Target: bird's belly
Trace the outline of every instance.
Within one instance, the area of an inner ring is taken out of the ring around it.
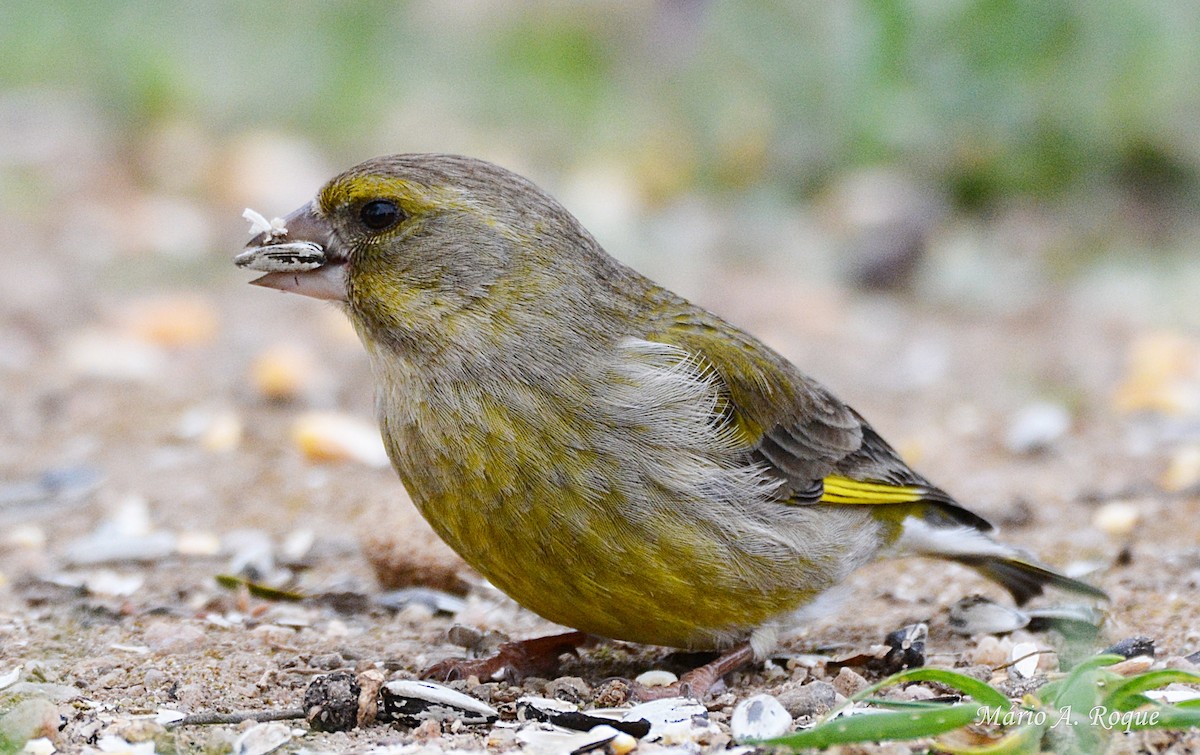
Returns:
[[[446,543],[505,594],[550,621],[604,637],[676,647],[715,648],[745,638],[754,628],[804,605],[875,555],[883,535],[867,507],[793,506],[776,501],[757,474],[700,414],[683,409],[676,415],[651,414],[656,423],[642,422],[643,410],[622,408],[637,402],[595,401],[592,411],[552,412],[557,404],[523,383],[489,387],[462,382],[414,393],[393,389],[382,394],[381,424],[390,457],[418,508]]]
[[[419,508],[442,538],[496,587],[527,608],[553,622],[601,636],[642,643],[698,649],[717,648],[745,638],[756,627],[777,616],[793,612],[839,581],[864,559],[852,554],[852,544],[832,551],[825,542],[815,554],[784,548],[765,551],[754,542],[741,542],[707,520],[689,520],[670,510],[632,518],[621,513],[626,506],[599,506],[566,489],[546,491],[535,500],[525,497],[487,503],[454,495],[425,498],[414,492]]]

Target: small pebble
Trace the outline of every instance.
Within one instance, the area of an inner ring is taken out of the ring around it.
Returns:
[[[265,647],[273,650],[290,647],[290,643],[295,639],[295,630],[275,624],[262,624],[251,630],[251,635]]]
[[[442,722],[428,718],[412,729],[411,734],[418,742],[426,742],[440,738],[442,733]]]
[[[1045,451],[1061,438],[1070,429],[1071,417],[1066,408],[1057,403],[1039,402],[1028,406],[1019,411],[1010,424],[1005,439],[1005,446],[1011,452],[1017,454],[1029,454]]]
[[[1200,485],[1200,445],[1188,445],[1176,451],[1170,458],[1167,469],[1163,476],[1161,484],[1164,490],[1176,492]]]
[[[20,751],[23,755],[52,755],[57,752],[57,749],[50,739],[46,737],[38,737],[27,741]]]
[[[318,677],[310,683],[304,694],[303,707],[307,721],[314,730],[326,732],[347,731],[356,727],[359,715],[359,703],[361,687],[355,675],[348,671],[339,671],[334,673]]]
[[[43,528],[37,524],[29,523],[21,523],[9,527],[3,536],[3,544],[10,547],[34,551],[44,550],[47,542],[47,537]]]
[[[796,718],[810,718],[822,715],[832,709],[836,702],[838,693],[833,685],[825,681],[815,680],[806,684],[800,685],[787,685],[778,695],[778,700],[788,713]]]
[[[734,710],[730,723],[731,732],[735,742],[741,743],[778,737],[790,730],[793,720],[790,714],[776,698],[765,694],[760,694],[743,701]]]
[[[19,664],[8,671],[0,671],[0,691],[15,683],[20,679],[20,675],[23,668],[23,664]]]
[[[182,653],[202,647],[207,642],[207,636],[202,628],[191,623],[159,621],[148,626],[144,633],[143,640],[155,652],[166,655]]]
[[[354,461],[376,468],[386,467],[389,462],[378,428],[375,424],[351,415],[327,412],[316,412],[303,415],[293,423],[291,433],[292,441],[306,458],[313,461]]]
[[[97,750],[102,753],[114,753],[118,755],[156,755],[156,749],[153,741],[147,741],[132,743],[120,736],[109,734],[99,738],[96,744]],[[234,755],[255,755],[260,752],[264,752],[268,750],[240,751],[235,746]]]
[[[309,528],[300,528],[290,531],[280,545],[280,556],[284,559],[291,562],[300,562],[308,556],[316,542],[316,532]]]
[[[847,667],[842,667],[832,682],[832,684],[835,690],[846,697],[850,697],[870,685],[864,677]]]
[[[259,580],[275,571],[275,549],[270,535],[262,529],[240,529],[227,532],[222,538],[221,549],[230,554],[227,570],[233,574],[246,575]]]
[[[646,687],[666,687],[678,682],[678,677],[674,673],[663,670],[649,670],[637,676],[634,681]]]
[[[1122,676],[1132,676],[1143,673],[1151,669],[1154,663],[1154,659],[1150,656],[1135,656],[1107,667],[1106,669]]]
[[[312,656],[308,662],[308,668],[327,670],[336,670],[341,669],[347,665],[345,659],[339,652],[331,652]]]
[[[0,742],[21,742],[40,737],[55,737],[63,720],[56,704],[43,697],[32,697],[18,702],[0,716]]]
[[[385,673],[378,669],[368,669],[358,674],[358,682],[361,690],[359,695],[358,708],[357,727],[364,727],[373,724],[377,718],[378,714],[380,691],[385,680]]]
[[[1187,671],[1191,673],[1200,673],[1200,667],[1194,661],[1195,657],[1170,656],[1164,660],[1164,667],[1167,668]]]
[[[998,637],[991,635],[985,635],[980,638],[970,653],[970,659],[973,664],[979,664],[994,668],[1000,667],[1008,662],[1013,646],[1012,639]]]
[[[591,687],[582,679],[578,677],[561,677],[547,683],[545,690],[546,696],[579,704],[591,694]]]
[[[169,532],[156,532],[144,535],[125,535],[105,529],[98,530],[92,534],[69,543],[64,553],[64,557],[68,563],[78,566],[84,566],[135,561],[140,562],[153,562],[161,560],[173,554],[176,550],[176,536]]]
[[[594,704],[601,708],[612,708],[622,705],[628,701],[630,696],[630,687],[626,681],[619,679],[613,679],[601,683],[596,689]]]
[[[1115,401],[1118,409],[1127,412],[1152,411],[1170,415],[1191,414],[1200,408],[1200,342],[1179,333],[1163,331],[1144,334],[1138,337],[1129,350],[1127,358],[1126,376],[1116,392]]]
[[[1141,517],[1139,508],[1136,504],[1125,501],[1111,501],[1098,508],[1092,518],[1093,526],[1109,535],[1116,537],[1125,537],[1132,533],[1139,523]]]
[[[145,576],[141,574],[121,574],[107,569],[103,569],[87,574],[84,579],[84,584],[87,590],[96,595],[112,597],[127,597],[136,593],[145,584]]]
[[[913,684],[895,691],[894,695],[898,699],[905,700],[920,701],[932,699],[937,697],[937,693],[927,687],[917,684]]]
[[[186,714],[181,711],[167,708],[161,708],[157,710],[154,721],[159,726],[166,726],[182,720],[186,718]]]
[[[166,368],[167,356],[160,348],[125,335],[93,329],[83,331],[69,338],[63,346],[58,362],[63,365],[74,375],[123,382],[151,382],[157,380]]]
[[[261,395],[268,400],[277,401],[292,401],[311,391],[318,376],[318,370],[316,361],[311,350],[292,344],[282,344],[269,347],[256,357],[250,368],[250,380]]]
[[[150,668],[145,671],[143,675],[143,685],[148,689],[153,689],[164,685],[169,679],[168,675],[160,669],[154,668]]]
[[[626,755],[636,749],[638,744],[638,740],[628,733],[620,732],[608,744],[608,751],[615,755]]]
[[[1128,659],[1140,656],[1148,656],[1153,657],[1155,653],[1155,643],[1153,638],[1141,635],[1121,640],[1103,651],[1103,654],[1111,654],[1120,655]]]
[[[186,531],[178,534],[176,541],[176,550],[180,555],[191,556],[213,556],[219,554],[221,549],[220,539],[214,533],[201,531]]]
[[[222,410],[216,412],[210,417],[207,425],[198,437],[198,442],[203,449],[215,453],[222,453],[236,450],[242,442],[244,428],[241,416],[231,410]]]
[[[150,297],[131,303],[124,313],[123,320],[127,331],[135,337],[152,344],[169,347],[191,346],[209,343],[214,339],[219,329],[219,315],[216,307],[209,299],[193,294],[181,294]]]
[[[257,724],[246,730],[234,740],[232,751],[234,755],[261,755],[276,750],[292,740],[292,732],[291,728],[283,724],[275,722]]]
[[[1036,673],[1040,658],[1039,649],[1035,643],[1021,642],[1013,645],[1009,655],[1009,676],[1018,679],[1031,679]]]

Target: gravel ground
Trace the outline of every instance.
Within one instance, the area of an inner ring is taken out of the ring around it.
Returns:
[[[522,639],[555,630],[478,582],[433,541],[390,469],[379,464],[369,427],[372,397],[366,361],[339,313],[314,302],[246,287],[226,259],[84,263],[69,253],[31,257],[0,281],[0,574],[0,686],[0,710],[29,699],[25,733],[48,737],[63,751],[153,740],[158,752],[224,751],[248,724],[163,728],[153,716],[164,708],[189,714],[298,708],[313,677],[338,669],[382,668],[388,675],[411,678],[432,662],[464,652],[447,638],[455,623]],[[1003,537],[1101,585],[1112,596],[1095,650],[1136,634],[1154,638],[1158,664],[1200,651],[1200,559],[1196,524],[1200,507],[1200,340],[1180,329],[1150,328],[1099,290],[1053,291],[1006,310],[922,304],[920,300],[861,295],[780,277],[726,272],[705,277],[698,299],[769,341],[855,406],[923,472],[1002,527]],[[1002,600],[1002,594],[966,569],[920,560],[875,563],[852,577],[839,607],[786,640],[773,664],[733,675],[708,704],[715,729],[700,739],[704,748],[723,749],[734,704],[762,691],[805,713],[802,689],[821,681],[850,692],[861,680],[824,662],[866,651],[894,628],[927,621],[929,664],[945,667],[1001,664],[1014,641],[1057,648],[1058,635],[1020,632],[1002,639],[956,636],[947,626],[948,606],[977,591]],[[663,649],[605,643],[563,662],[563,680],[458,685],[510,715],[520,694],[571,697],[588,708],[621,702],[621,687],[605,680],[662,668],[682,672],[690,660]],[[290,751],[506,750],[517,747],[513,727],[374,724],[348,733],[316,733],[294,720]],[[379,586],[413,580],[463,594],[436,610],[420,600],[385,608]],[[1200,736],[1190,733],[1118,736],[1117,746],[1126,750],[1200,747]],[[219,574],[238,574],[311,598],[295,603],[217,584]],[[867,749],[907,753],[908,744]]]

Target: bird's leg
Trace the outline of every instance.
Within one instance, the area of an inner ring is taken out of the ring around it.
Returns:
[[[634,683],[632,693],[635,698],[644,701],[679,696],[703,700],[709,693],[712,687],[724,676],[753,662],[755,656],[751,643],[747,642],[737,646],[710,662],[684,674],[677,683],[660,687],[648,687]]]
[[[591,636],[582,632],[574,631],[566,633],[501,644],[494,655],[477,659],[446,659],[432,665],[421,674],[423,678],[446,681],[474,676],[485,681],[502,677],[515,680],[534,675],[547,675],[557,670],[560,655],[574,653],[577,649],[594,641]]]

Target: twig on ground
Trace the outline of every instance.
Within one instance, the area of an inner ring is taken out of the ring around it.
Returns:
[[[169,724],[168,727],[191,725],[236,724],[249,719],[258,722],[300,719],[305,718],[305,712],[300,709],[282,709],[284,710],[261,711],[247,711],[228,713],[207,712],[194,714]]]

